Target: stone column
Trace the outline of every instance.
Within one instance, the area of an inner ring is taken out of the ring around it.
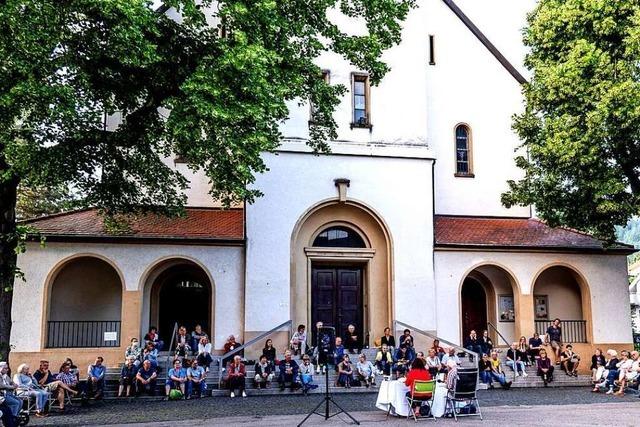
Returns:
[[[515,297],[516,322],[515,326],[516,340],[518,340],[520,336],[524,336],[528,338],[532,336],[535,330],[534,317],[534,300],[532,294],[521,294]]]
[[[122,300],[122,307],[121,330],[120,345],[123,351],[129,345],[131,338],[135,337],[141,340],[142,336],[140,337],[142,296],[144,294],[140,291],[123,291]]]

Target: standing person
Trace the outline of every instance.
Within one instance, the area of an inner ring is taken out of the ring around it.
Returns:
[[[160,350],[161,352],[164,347],[164,343],[160,338],[157,328],[155,326],[151,326],[149,329],[148,333],[144,336],[144,341],[147,342],[151,341],[154,345],[154,349],[155,347],[159,353]]]
[[[17,385],[17,396],[30,396],[35,398],[36,406],[36,411],[35,413],[36,417],[42,417],[46,416],[45,409],[50,393],[39,388],[36,381],[31,374],[29,370],[29,365],[25,364],[21,364],[18,368],[16,374],[14,374],[13,382]],[[59,410],[64,411],[64,406]],[[75,390],[71,393],[75,394]]]
[[[349,352],[351,354],[359,353],[361,346],[360,342],[360,338],[357,333],[355,325],[349,324],[345,333],[345,347]]]
[[[525,363],[522,359],[522,353],[518,351],[518,343],[513,342],[510,347],[506,354],[506,365],[512,368],[516,375],[526,377],[529,375],[526,373]]]
[[[294,355],[305,354],[306,350],[306,342],[307,338],[305,325],[300,324],[296,331],[292,336],[290,343],[290,347]]]
[[[590,368],[592,373],[592,383],[596,384],[601,380],[604,372],[606,361],[602,351],[600,348],[596,348],[593,355],[592,355]]]
[[[280,361],[279,370],[278,382],[280,387],[280,391],[284,391],[286,383],[289,382],[290,384],[291,391],[294,391],[297,387],[298,383],[297,382],[299,367],[297,363],[292,359],[292,355],[290,350],[286,350],[284,354],[284,360]]]
[[[551,345],[552,350],[554,354],[555,360],[555,365],[560,365],[561,361],[562,341],[562,336],[561,321],[557,317],[547,329],[545,339],[546,343]]]
[[[193,360],[190,367],[187,370],[187,382],[186,387],[187,393],[186,398],[190,399],[192,395],[194,389],[197,390],[197,397],[200,398],[205,395],[207,389],[206,380],[206,373],[203,367],[199,366],[197,360]]]
[[[275,371],[276,362],[275,364],[276,356],[276,350],[273,345],[272,339],[267,339],[265,343],[265,346],[262,351],[262,356],[265,356],[267,360],[271,367],[272,372],[276,372]]]
[[[506,376],[502,368],[500,360],[498,358],[498,353],[494,350],[491,354],[491,375],[492,379],[499,382],[502,388],[507,390],[511,387],[512,381],[506,381]]]
[[[98,400],[103,397],[104,385],[104,381],[106,370],[105,366],[103,364],[103,358],[100,356],[98,356],[93,364],[88,366],[87,373],[87,387],[86,391],[89,396],[95,393],[94,398]]]
[[[133,358],[133,362],[136,367],[140,365],[142,358],[142,349],[140,346],[137,338],[132,338],[129,346],[125,350],[125,361],[129,359],[129,358]]]
[[[482,350],[483,353],[490,354],[492,351],[494,346],[492,341],[490,337],[489,336],[488,330],[484,330],[480,339],[480,343]]]
[[[539,356],[540,352],[543,347],[543,341],[540,336],[536,331],[529,340],[529,355],[532,363],[535,363]]]
[[[553,375],[554,367],[547,355],[546,349],[541,349],[539,355],[537,362],[537,373],[543,380],[545,388],[548,386],[548,383],[553,381]]]
[[[568,376],[578,376],[577,371],[580,361],[580,356],[576,354],[573,350],[572,345],[568,344],[565,346],[565,350],[561,354],[561,366],[562,368]]]
[[[12,416],[16,418],[18,417],[23,404],[22,400],[18,399],[14,394],[18,387],[12,380],[8,374],[9,370],[9,365],[5,362],[0,362],[0,400],[4,399],[4,403],[9,410]]]
[[[470,351],[480,354],[489,354],[489,352],[484,352],[482,346],[481,340],[479,339],[475,330],[471,330],[468,337],[465,340],[464,344],[464,348]],[[469,357],[471,360],[471,355]]]
[[[245,390],[246,369],[244,364],[242,362],[241,356],[235,355],[233,358],[232,362],[230,362],[227,369],[228,373],[228,385],[230,392],[230,397],[234,399],[235,395],[234,390],[238,390],[242,397],[247,397]]]
[[[366,359],[366,355],[363,353],[358,356],[358,361],[356,364],[356,372],[359,380],[365,383],[366,388],[369,388],[371,385],[376,386],[375,377],[375,372],[374,367],[372,363]]]
[[[204,338],[208,338],[208,337],[207,333],[203,331],[201,324],[197,324],[194,329],[195,330],[191,332],[191,343],[190,343],[192,351],[194,352],[194,356],[198,354],[198,347],[203,337]]]
[[[213,359],[211,355],[212,347],[211,343],[209,341],[207,336],[203,336],[198,344],[197,349],[197,355],[196,359],[199,365],[205,369],[205,372],[208,372]]]
[[[184,398],[186,398],[187,371],[183,368],[181,359],[175,359],[173,364],[173,368],[169,369],[165,383],[165,400],[169,399],[170,392],[172,389],[176,389],[180,390]]]
[[[399,347],[407,349],[407,359],[410,363],[415,357],[414,340],[409,329],[405,329],[402,336],[399,339]]]
[[[378,374],[383,375],[391,375],[391,369],[393,366],[393,358],[392,354],[387,345],[388,344],[383,343],[380,350],[377,353],[375,359],[376,366],[378,370]]]
[[[267,359],[267,357],[263,354],[255,365],[255,373],[254,382],[256,386],[261,389],[268,387],[269,383],[272,381],[274,376],[272,367]]]
[[[353,368],[348,354],[344,354],[341,362],[337,366],[338,370],[338,374],[337,385],[345,387],[350,388],[353,381]]]
[[[142,366],[138,370],[136,377],[136,393],[138,396],[143,393],[145,393],[151,396],[155,396],[156,392],[157,384],[157,374],[156,369],[152,366],[151,361],[147,359],[142,362]]]
[[[309,356],[305,354],[303,357],[303,361],[301,365],[299,370],[300,374],[300,378],[302,385],[303,390],[303,394],[307,394],[310,389],[315,389],[319,386],[313,384],[313,379],[314,367],[311,361]]]
[[[385,327],[384,330],[384,334],[381,338],[381,346],[385,345],[386,344],[388,348],[392,351],[395,349],[396,345],[395,339],[393,335],[391,335],[391,331],[389,327]]]
[[[123,397],[123,392],[126,397],[130,397],[132,395],[131,392],[132,387],[135,387],[135,380],[138,369],[135,365],[135,360],[133,357],[129,357],[126,362],[121,369],[119,382],[118,397]]]

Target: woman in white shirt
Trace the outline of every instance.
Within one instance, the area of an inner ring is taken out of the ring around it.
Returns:
[[[198,345],[198,349],[197,360],[199,365],[205,368],[205,371],[208,372],[209,371],[209,367],[212,361],[212,357],[211,354],[212,348],[211,344],[206,336],[202,336]]]
[[[44,412],[46,403],[47,403],[50,393],[40,388],[30,372],[28,364],[21,364],[18,368],[16,373],[13,378],[14,383],[18,385],[17,392],[17,396],[27,396],[34,397],[36,401],[36,411],[35,415],[39,417],[43,417],[47,415]]]

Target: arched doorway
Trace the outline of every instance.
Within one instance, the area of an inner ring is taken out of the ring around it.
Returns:
[[[460,291],[460,323],[462,343],[473,329],[481,336],[483,330],[488,330],[494,344],[503,346],[516,340],[517,333],[515,324],[516,312],[516,299],[519,295],[518,286],[512,275],[505,268],[492,264],[487,264],[473,268],[463,279]],[[495,328],[488,326],[488,322],[492,324]]]
[[[551,322],[556,318],[561,319],[563,332],[563,341],[569,343],[585,343],[589,341],[589,332],[586,319],[590,317],[590,310],[588,294],[588,286],[579,274],[571,268],[561,265],[545,268],[535,279],[533,288],[534,298],[534,308],[535,330],[543,336]]]
[[[182,259],[174,259],[166,261],[155,268],[148,281],[150,290],[148,311],[149,315],[147,325],[157,327],[162,337],[168,342],[175,323],[181,326],[185,326],[189,331],[194,329],[195,325],[199,324],[212,336],[212,287],[207,273],[198,265],[191,261]]]
[[[91,256],[82,256],[71,259],[62,266],[53,279],[49,291],[47,321],[47,333],[46,348],[83,347],[116,347],[120,345],[122,302],[122,282],[120,276],[113,266],[103,259]]]

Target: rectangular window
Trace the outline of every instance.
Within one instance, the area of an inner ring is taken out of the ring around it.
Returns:
[[[371,128],[370,115],[370,83],[369,76],[365,74],[352,73],[352,94],[353,114],[351,127]]]
[[[431,65],[435,65],[435,54],[434,39],[434,35],[429,35],[429,64]]]
[[[321,77],[327,85],[330,84],[330,71],[328,70],[322,70],[321,75]],[[316,111],[314,106],[312,102],[310,100],[310,117],[309,122],[312,123],[314,122],[315,111]]]

